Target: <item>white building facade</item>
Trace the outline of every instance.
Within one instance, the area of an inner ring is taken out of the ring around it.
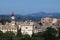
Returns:
[[[17,26],[15,24],[15,17],[13,12],[12,11],[11,19],[11,23],[6,22],[6,24],[4,25],[0,25],[0,30],[4,33],[7,31],[11,31],[16,34],[17,32]]]

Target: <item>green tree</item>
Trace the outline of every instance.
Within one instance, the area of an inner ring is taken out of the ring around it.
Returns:
[[[6,22],[6,20],[5,19],[1,19],[0,22],[1,23],[4,25]]]
[[[58,36],[59,40],[60,40],[60,28],[59,26],[58,31],[59,35]]]
[[[20,28],[17,32],[17,35],[15,36],[15,40],[21,40],[23,35],[22,36],[21,30]]]
[[[22,37],[16,37],[16,39],[14,40],[30,40],[31,39],[29,35],[27,34],[25,35],[20,36]]]
[[[26,38],[26,40],[31,40],[30,37],[30,35],[26,34],[22,36],[24,37],[22,38]]]
[[[4,32],[3,39],[4,40],[14,40],[15,34],[13,32],[9,31],[8,30],[5,34]]]
[[[37,37],[32,37],[31,40],[43,40]]]
[[[0,24],[1,22],[4,26],[6,23],[7,22],[11,22],[11,20],[10,19],[6,19],[4,18],[0,20]]]
[[[17,36],[16,34],[17,37],[22,37],[21,29],[20,28],[17,32]]]
[[[31,38],[33,39],[31,40],[44,40],[43,33],[44,32],[40,32],[36,33],[33,33]]]
[[[2,40],[3,33],[4,32],[0,31],[0,40]]]
[[[56,38],[57,32],[57,30],[53,28],[49,27],[48,27],[46,31],[44,32],[43,36],[45,39],[46,40],[58,40],[57,36]]]

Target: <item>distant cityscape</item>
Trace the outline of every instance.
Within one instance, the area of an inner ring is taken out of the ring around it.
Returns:
[[[16,35],[17,31],[17,30],[21,29],[22,34],[29,34],[30,36],[34,33],[45,31],[47,27],[51,27],[56,29],[57,30],[59,28],[60,24],[60,19],[54,18],[44,17],[46,18],[40,18],[42,19],[38,22],[30,20],[19,21],[15,21],[15,15],[13,11],[12,14],[10,18],[9,18],[11,22],[9,24],[8,20],[3,26],[1,22],[0,23],[0,30],[4,33],[7,31],[13,31]],[[1,19],[0,18],[0,20],[1,20]],[[18,20],[18,19],[17,18],[17,20]]]
[[[4,16],[3,17],[2,16],[0,17],[0,31],[2,31],[3,33],[8,33],[6,37],[8,36],[8,34],[11,34],[12,35],[10,32],[13,32],[14,34],[18,36],[18,35],[21,35],[19,37],[16,37],[14,36],[14,37],[12,37],[12,40],[16,38],[18,38],[16,40],[19,39],[20,40],[19,38],[21,38],[22,37],[23,39],[25,38],[23,38],[24,36],[22,36],[22,35],[26,35],[26,36],[29,35],[30,37],[34,37],[33,39],[35,38],[35,35],[37,37],[37,40],[38,38],[41,39],[40,37],[37,36],[41,36],[43,40],[43,39],[46,40],[46,38],[45,37],[42,37],[43,35],[47,35],[46,37],[49,36],[51,34],[52,35],[51,33],[49,33],[49,32],[52,32],[53,33],[53,32],[56,32],[56,34],[54,36],[56,36],[57,39],[59,39],[58,35],[59,36],[59,33],[57,33],[59,28],[60,28],[60,19],[59,18],[53,18],[53,17],[40,17],[40,20],[39,21],[38,20],[31,20],[35,18],[32,18],[32,19],[28,19],[27,18],[23,20],[22,18],[21,19],[19,19],[20,17],[23,17],[23,16],[20,16],[18,15],[19,18],[18,18],[15,16],[14,12],[12,12],[10,16],[5,16],[5,17]],[[3,39],[4,37],[3,35],[2,38],[0,38],[0,39]],[[10,38],[11,39],[10,35],[8,39]],[[54,39],[51,38],[52,40]],[[36,19],[38,19],[37,17]],[[47,33],[45,34],[45,32]],[[42,34],[40,34],[41,32]],[[47,35],[48,32],[48,35]],[[16,20],[16,19],[18,19]],[[28,34],[26,35],[26,34]],[[33,15],[34,16],[34,15]],[[29,17],[29,16],[28,17]],[[31,17],[31,16],[30,16]],[[21,20],[22,19],[22,20]],[[48,30],[47,30],[48,29]],[[47,32],[46,32],[47,31]],[[52,32],[53,31],[53,32]],[[38,33],[39,33],[39,34]],[[43,34],[44,33],[44,34]],[[5,35],[5,34],[4,34]],[[43,34],[43,35],[42,35]],[[42,36],[41,36],[42,35]],[[20,37],[21,36],[21,37]],[[52,37],[52,36],[51,36]],[[44,38],[45,38],[45,39]],[[27,39],[28,40],[28,39]],[[29,40],[30,40],[30,39]]]
[[[0,40],[60,40],[60,0],[0,0]]]

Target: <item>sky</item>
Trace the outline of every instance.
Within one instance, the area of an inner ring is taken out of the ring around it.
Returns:
[[[51,13],[56,12],[60,13],[60,0],[0,0],[0,14],[11,14],[13,12],[16,14],[20,14],[24,15],[29,14],[41,12],[46,12]]]

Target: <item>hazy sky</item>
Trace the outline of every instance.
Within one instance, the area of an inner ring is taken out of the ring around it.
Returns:
[[[11,14],[13,10],[15,14],[28,14],[32,13],[45,12],[60,12],[60,0],[0,0],[0,14]]]

